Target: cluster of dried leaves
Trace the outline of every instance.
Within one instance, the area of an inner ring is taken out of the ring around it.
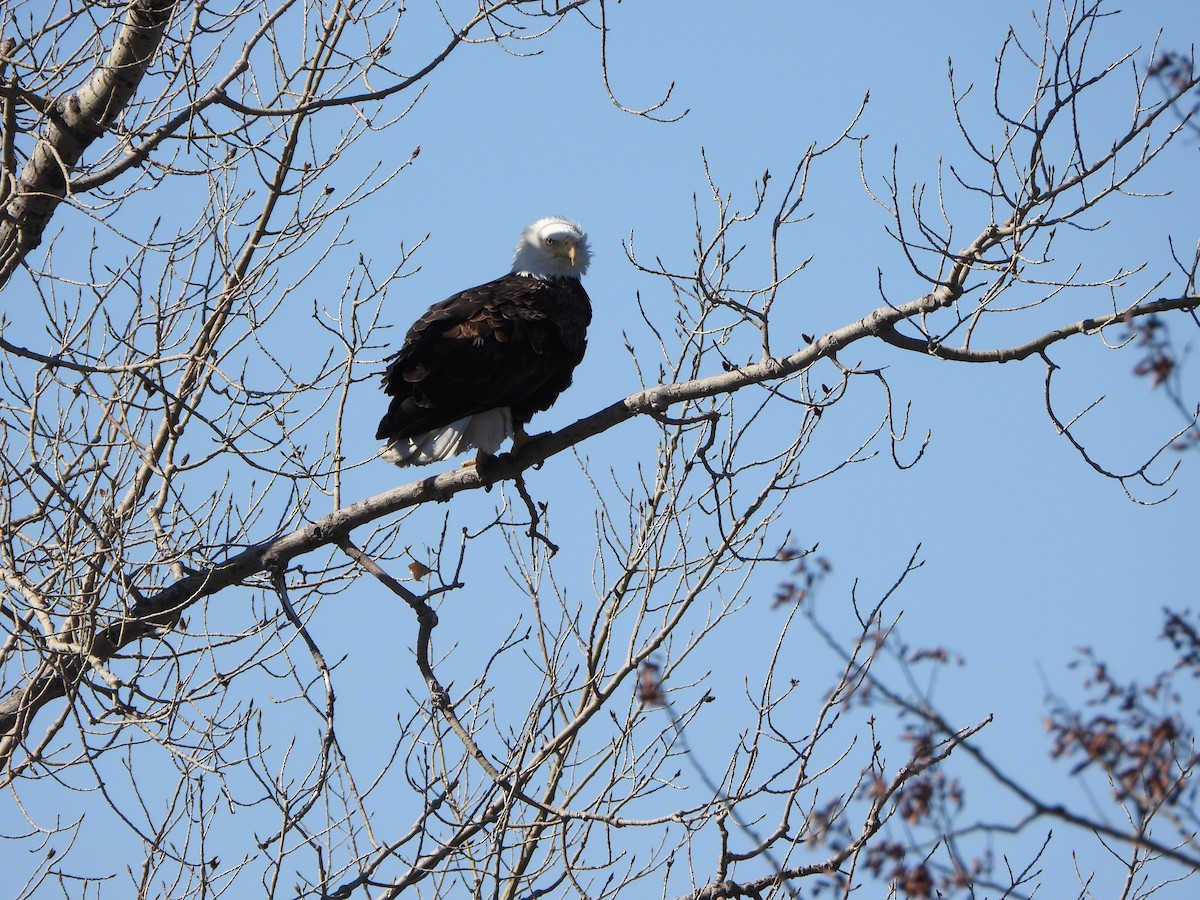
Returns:
[[[1084,684],[1090,695],[1082,708],[1059,701],[1045,723],[1052,740],[1051,756],[1076,760],[1071,773],[1077,776],[1089,769],[1100,770],[1111,786],[1115,800],[1132,808],[1138,820],[1144,820],[1162,806],[1192,805],[1192,774],[1198,758],[1195,746],[1195,724],[1198,711],[1187,708],[1188,685],[1177,683],[1181,675],[1194,689],[1200,670],[1196,663],[1200,645],[1191,610],[1181,613],[1167,610],[1163,638],[1170,642],[1175,659],[1146,684],[1119,681],[1108,665],[1092,648],[1083,648],[1075,665],[1088,669]]]

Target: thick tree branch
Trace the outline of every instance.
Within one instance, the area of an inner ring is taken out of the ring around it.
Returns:
[[[134,0],[129,5],[111,51],[84,86],[75,93],[54,101],[46,111],[46,126],[5,203],[0,220],[0,287],[4,286],[30,251],[40,245],[44,232],[59,204],[66,196],[71,173],[87,148],[108,130],[128,105],[157,53],[176,6],[176,0]]]
[[[953,347],[926,339],[916,338],[902,334],[894,328],[881,330],[879,337],[887,343],[900,349],[926,354],[943,360],[974,363],[1001,363],[1020,360],[1039,354],[1050,346],[1076,334],[1091,334],[1115,324],[1126,322],[1131,318],[1171,311],[1193,311],[1200,307],[1200,296],[1187,296],[1178,298],[1164,298],[1101,316],[1086,318],[1046,333],[1026,343],[1010,347],[979,350]]]

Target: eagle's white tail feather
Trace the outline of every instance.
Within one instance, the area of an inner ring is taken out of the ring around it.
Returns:
[[[514,434],[510,410],[506,407],[469,416],[435,430],[409,438],[403,438],[390,442],[382,452],[382,458],[399,466],[424,465],[443,460],[472,449],[478,449],[489,454],[494,454],[505,440]]]

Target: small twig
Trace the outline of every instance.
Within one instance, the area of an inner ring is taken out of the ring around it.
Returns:
[[[558,545],[549,539],[547,535],[538,528],[541,519],[536,505],[529,494],[522,473],[518,472],[513,480],[530,516],[530,523],[526,533],[531,538],[541,541],[547,548],[551,556],[555,555],[560,549]]]
[[[446,720],[473,759],[480,765],[492,780],[503,786],[508,785],[503,775],[483,752],[458,717],[448,692],[440,682],[433,670],[430,653],[432,633],[439,621],[436,613],[421,596],[414,593],[389,574],[347,537],[343,536],[337,540],[338,546],[366,571],[403,599],[417,615],[419,625],[416,646],[416,662],[428,688],[433,706]]]
[[[301,820],[324,794],[325,785],[328,777],[330,753],[335,742],[334,720],[335,696],[330,670],[319,648],[295,610],[290,599],[286,581],[286,572],[281,564],[270,569],[271,581],[286,617],[295,628],[306,646],[322,679],[325,693],[325,703],[323,713],[325,728],[321,743],[320,766],[316,782],[310,790],[308,799],[298,810],[289,809],[285,820],[279,831],[267,839],[259,841],[259,849],[265,849],[288,834],[294,825]]]

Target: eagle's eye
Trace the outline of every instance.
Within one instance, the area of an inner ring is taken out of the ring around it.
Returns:
[[[544,243],[548,246],[553,246],[558,240],[552,237],[548,237],[544,239]]]

